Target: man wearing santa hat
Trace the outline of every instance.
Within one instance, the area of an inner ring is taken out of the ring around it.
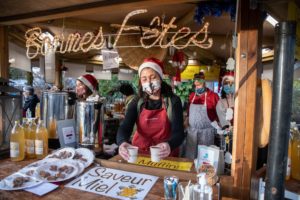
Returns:
[[[217,132],[212,122],[216,123],[218,119],[216,111],[216,106],[219,99],[218,95],[206,87],[205,76],[203,72],[198,72],[200,73],[194,75],[194,85],[195,91],[191,93],[189,97],[188,116],[188,120],[189,124],[185,151],[185,157],[192,159],[197,158],[197,145],[214,145],[214,134]]]
[[[98,90],[98,82],[96,78],[93,75],[89,74],[85,74],[85,75],[78,77],[76,81],[76,90],[77,98],[81,101],[95,99],[96,101],[99,99]]]
[[[124,120],[118,129],[117,138],[117,142],[119,146],[119,153],[125,160],[129,160],[128,148],[136,145],[139,149],[139,153],[146,154],[150,154],[150,146],[156,146],[160,148],[159,155],[160,158],[164,158],[168,156],[178,156],[179,152],[179,147],[184,140],[183,117],[182,103],[179,97],[174,94],[171,87],[163,81],[163,65],[160,60],[153,58],[148,58],[140,65],[138,70],[139,80],[139,92],[138,97],[129,104]],[[136,123],[137,129],[133,136],[132,141],[130,141],[130,136]]]

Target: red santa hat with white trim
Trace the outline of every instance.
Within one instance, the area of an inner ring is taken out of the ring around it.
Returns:
[[[234,81],[234,75],[235,61],[234,59],[230,57],[230,59],[229,57],[226,63],[226,70],[227,70],[222,78],[222,86],[224,82],[226,80]]]
[[[234,71],[229,71],[225,72],[225,74],[222,78],[222,86],[224,82],[226,80],[234,81]]]
[[[141,71],[145,68],[150,68],[157,72],[161,78],[162,80],[163,78],[163,64],[159,59],[153,58],[146,58],[143,63],[139,66],[138,73],[139,77],[141,75]]]
[[[83,75],[77,78],[77,80],[81,81],[84,85],[85,85],[93,92],[98,90],[98,83],[97,79],[92,75],[90,74],[86,74],[84,75]]]

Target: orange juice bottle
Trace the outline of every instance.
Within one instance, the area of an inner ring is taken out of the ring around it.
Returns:
[[[10,139],[10,156],[12,161],[19,161],[24,160],[25,156],[25,139],[24,128],[20,125],[19,121],[15,121],[15,124],[11,132]]]
[[[291,176],[292,178],[300,181],[300,133],[296,126],[293,129],[292,147],[291,160]]]
[[[36,106],[35,111],[35,116],[36,118],[40,118],[40,104],[39,102]]]
[[[46,128],[44,127],[42,119],[41,121],[40,119],[38,125],[36,129],[35,142],[35,154],[38,159],[41,159],[48,155],[48,132]]]
[[[22,126],[24,131],[25,139],[25,157],[27,157],[27,137],[29,137],[29,131],[30,133],[29,126],[29,118],[23,118],[23,122]]]
[[[35,158],[35,149],[34,151],[35,143],[35,131],[36,127],[33,120],[29,123],[29,124],[26,131],[25,132],[25,137],[26,153],[26,157],[29,158]]]

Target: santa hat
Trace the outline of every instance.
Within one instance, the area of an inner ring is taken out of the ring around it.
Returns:
[[[150,68],[157,72],[161,78],[162,80],[163,78],[163,64],[159,59],[153,58],[146,58],[143,63],[139,66],[138,72],[139,76],[141,75],[141,71],[145,68]]]
[[[229,71],[225,72],[224,76],[222,78],[222,86],[224,82],[226,80],[234,81],[234,71]]]
[[[85,75],[78,77],[77,80],[79,80],[85,85],[93,92],[93,91],[98,90],[98,82],[97,80],[93,75],[89,74],[85,74]]]
[[[235,64],[235,60],[233,58],[229,57],[226,63],[226,68],[221,68],[219,80],[219,91],[220,89],[220,88],[223,84],[226,79],[229,80],[234,81],[234,74]]]

